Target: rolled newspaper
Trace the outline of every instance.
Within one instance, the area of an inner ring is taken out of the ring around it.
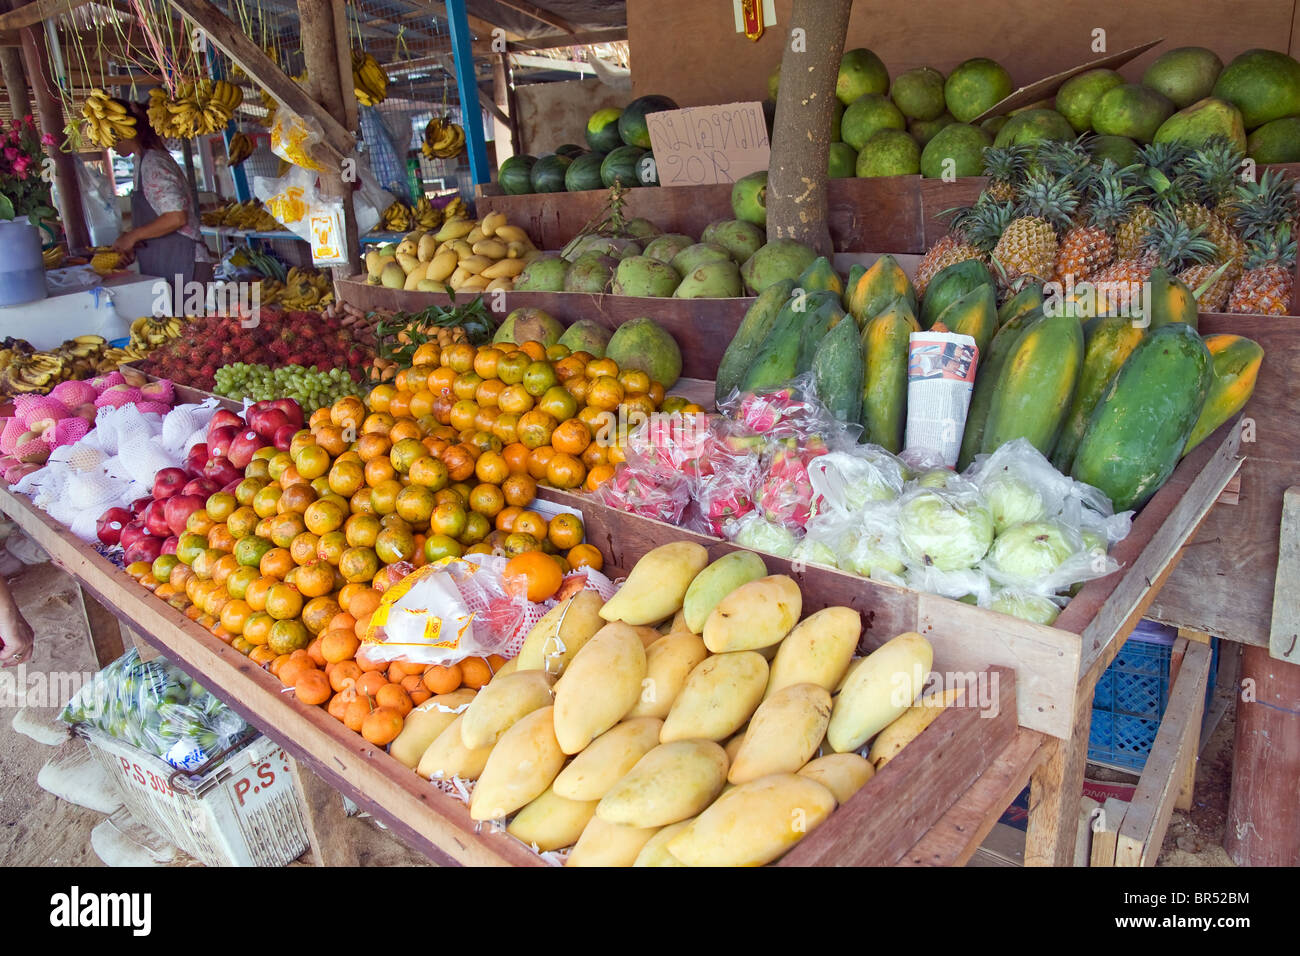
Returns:
[[[976,376],[979,355],[975,339],[965,334],[931,330],[909,334],[909,351],[905,446],[908,451],[923,450],[939,455],[948,467],[954,467],[958,459],[966,418]]]

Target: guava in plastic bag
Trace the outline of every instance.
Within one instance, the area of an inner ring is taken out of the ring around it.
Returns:
[[[766,520],[760,513],[753,512],[739,519],[728,521],[724,526],[724,536],[744,547],[786,558],[792,557],[799,540],[791,529],[781,524]]]
[[[907,570],[904,580],[907,587],[970,604],[984,606],[990,600],[993,589],[987,575],[977,567],[946,571],[934,566],[929,567],[912,565]]]
[[[1025,439],[1017,439],[1001,446],[990,455],[977,457],[965,476],[979,487],[994,518],[995,530],[999,534],[1011,525],[1055,518],[1061,513],[1065,500],[1072,492],[1073,480],[1057,471],[1045,457]]]
[[[816,514],[832,509],[850,514],[860,511],[871,503],[896,499],[902,492],[906,479],[906,469],[900,460],[881,447],[869,444],[856,446],[851,452],[830,452],[814,459],[808,466],[809,478],[814,491],[813,507]]]
[[[976,491],[964,487],[959,478],[946,491],[929,488],[912,488],[900,498],[899,520],[900,538],[910,565],[926,568],[935,567],[942,571],[955,571],[972,567],[982,559],[992,543],[994,536],[992,516]]]
[[[1056,601],[1041,594],[1014,588],[1002,588],[994,593],[988,605],[991,610],[1040,624],[1049,626],[1054,623],[1061,610]]]

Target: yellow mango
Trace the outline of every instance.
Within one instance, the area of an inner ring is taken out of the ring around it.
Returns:
[[[457,717],[462,708],[475,698],[475,690],[462,688],[447,694],[434,696],[413,709],[405,718],[401,732],[389,747],[390,754],[406,766],[413,769],[417,767],[429,746]]]
[[[462,738],[467,748],[472,750],[493,746],[509,728],[526,714],[552,703],[551,679],[543,671],[522,671],[501,679],[493,678],[478,694],[465,712],[461,727]]]
[[[507,225],[507,218],[505,214],[500,212],[493,212],[484,216],[479,225],[480,230],[484,236],[493,236],[499,227]]]
[[[906,711],[920,693],[933,662],[933,651],[928,641],[916,632],[908,632],[894,637],[852,667],[835,702],[826,736],[834,749],[842,753],[856,750]]]
[[[683,631],[669,634],[658,639],[646,649],[646,675],[636,704],[628,714],[635,717],[646,716],[662,718],[666,717],[692,670],[709,656],[701,638],[689,632]]]
[[[736,757],[745,738],[746,727],[741,729],[724,744],[724,750],[726,753],[730,764],[734,764]]]
[[[604,627],[579,650],[555,686],[555,732],[564,753],[573,755],[580,752],[595,738],[619,722],[637,702],[646,670],[645,650],[640,637],[631,626],[615,622]]]
[[[535,845],[540,852],[556,850],[575,844],[595,813],[597,801],[578,801],[567,799],[556,794],[553,788],[548,789],[520,810],[507,827],[508,832],[528,845]]]
[[[509,259],[503,258],[484,269],[481,274],[488,279],[513,278],[519,275],[526,266],[521,259]]]
[[[474,254],[460,260],[459,267],[475,275],[482,273],[488,266],[492,265],[493,260],[486,256]]]
[[[775,774],[741,784],[726,792],[668,844],[669,853],[688,866],[761,866],[776,860],[824,821],[835,809],[836,799],[829,789],[814,780],[794,774]]]
[[[867,758],[877,772],[904,747],[923,732],[948,707],[953,706],[962,688],[951,688],[943,692],[928,695],[880,731],[873,742]]]
[[[814,613],[798,624],[780,644],[772,664],[766,698],[786,686],[807,682],[820,685],[829,691],[834,690],[847,671],[861,634],[861,615],[855,610],[845,607],[830,607]]]
[[[487,747],[472,751],[464,746],[461,731],[462,714],[457,716],[431,743],[421,758],[416,773],[427,779],[449,779],[457,777],[463,780],[476,780],[482,772],[492,748]]]
[[[647,753],[659,745],[658,736],[663,723],[660,719],[641,717],[623,721],[595,739],[570,762],[556,778],[553,788],[558,795],[577,801],[597,801]]]
[[[662,743],[693,738],[721,741],[731,736],[749,720],[760,702],[768,677],[768,664],[761,656],[752,650],[732,653],[712,655],[693,669],[667,715],[660,737]]]
[[[562,768],[566,758],[557,741],[553,721],[554,707],[548,706],[528,713],[507,730],[493,748],[477,781],[470,803],[470,818],[479,821],[499,819],[526,805],[546,791]]]
[[[734,589],[719,601],[705,621],[702,634],[707,647],[714,653],[754,650],[775,646],[786,636],[799,620],[802,608],[802,596],[798,584],[787,575],[772,575],[747,582]]]
[[[728,782],[739,784],[775,773],[792,773],[801,769],[816,752],[825,735],[832,708],[830,693],[824,687],[810,683],[800,683],[784,688],[765,700],[758,708],[751,719],[743,742],[727,775]]]
[[[692,818],[662,828],[644,845],[633,863],[634,867],[680,867],[685,866],[667,850],[668,843],[691,824]]]
[[[557,678],[584,644],[606,624],[599,612],[604,600],[593,590],[583,590],[555,606],[531,629],[517,658],[519,670],[544,670]]]
[[[446,250],[438,253],[430,260],[426,268],[425,278],[441,282],[446,281],[456,269],[459,261],[454,250]]]
[[[750,551],[742,550],[726,554],[703,569],[691,582],[683,601],[683,613],[685,629],[697,634],[702,634],[706,622],[714,609],[722,599],[742,585],[767,576],[767,569],[761,557]]]
[[[658,828],[637,828],[608,823],[594,815],[565,860],[565,867],[626,867],[631,866],[646,843],[658,832]]]
[[[831,753],[811,761],[798,771],[799,775],[812,779],[827,787],[835,797],[838,804],[842,805],[859,789],[874,776],[875,772],[870,762],[856,753]]]
[[[600,615],[607,621],[622,621],[631,625],[649,625],[670,617],[681,607],[686,592],[692,580],[708,562],[708,550],[693,542],[674,542],[651,550],[639,560],[618,592],[601,608]]]
[[[705,740],[681,740],[660,745],[646,754],[602,797],[597,808],[597,816],[607,822],[636,827],[660,827],[692,817],[711,804],[727,781],[727,759],[721,745]]]
[[[528,236],[525,230],[516,225],[503,224],[496,226],[491,234],[507,243],[514,242],[526,243],[531,245],[531,241]]]
[[[488,257],[494,260],[500,260],[505,258],[507,253],[507,244],[497,239],[483,237],[471,245],[474,254]]]

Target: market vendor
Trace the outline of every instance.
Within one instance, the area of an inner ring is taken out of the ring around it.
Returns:
[[[0,576],[0,667],[12,667],[30,660],[34,635],[33,630],[20,611],[4,578]]]
[[[213,267],[212,257],[202,238],[198,208],[184,173],[152,127],[143,104],[121,101],[135,120],[135,137],[119,140],[113,148],[116,153],[135,157],[134,187],[131,196],[131,227],[112,245],[115,250],[136,260],[142,274],[161,277],[173,282],[209,281]]]

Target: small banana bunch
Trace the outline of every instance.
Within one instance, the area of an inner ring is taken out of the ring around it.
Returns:
[[[421,197],[411,209],[411,220],[414,226],[426,230],[437,229],[443,221],[443,210],[433,206],[427,197]]]
[[[113,147],[118,141],[133,138],[136,133],[136,118],[128,113],[122,104],[113,100],[103,88],[93,88],[83,106],[82,114],[86,122],[88,138],[97,145],[107,148]]]
[[[356,98],[361,105],[374,106],[386,100],[389,78],[374,56],[368,52],[359,53],[352,53],[352,68]]]
[[[65,259],[66,251],[62,245],[55,245],[42,251],[42,257],[44,268],[48,270],[59,268]]]
[[[183,81],[177,86],[175,96],[169,98],[164,89],[156,88],[150,91],[149,118],[156,131],[165,138],[184,139],[215,133],[225,128],[242,101],[243,94],[240,88],[225,80],[203,79]]]
[[[228,145],[228,165],[233,166],[238,165],[246,160],[252,155],[254,148],[252,141],[246,134],[241,131],[233,134]]]
[[[257,200],[250,199],[241,203],[231,203],[202,213],[201,218],[203,225],[214,227],[225,227],[258,231],[283,231],[283,225],[263,208]]]
[[[106,341],[102,336],[87,334],[66,341],[56,349],[48,351],[36,351],[24,340],[5,340],[5,347],[0,350],[0,394],[9,395],[45,393],[61,381],[88,377],[116,368],[115,353],[122,350],[109,349]]]
[[[298,311],[313,311],[334,301],[334,292],[331,280],[324,273],[314,273],[293,266],[289,271],[284,282],[283,289],[278,298],[278,304],[287,309]]]
[[[449,159],[460,155],[465,149],[465,133],[460,125],[446,121],[445,118],[434,116],[425,127],[421,149],[427,159]]]
[[[121,268],[123,264],[123,258],[120,253],[107,247],[97,247],[94,252],[90,264],[93,270],[101,276],[107,275]]]
[[[405,232],[410,230],[412,217],[412,208],[398,200],[382,212],[380,225],[383,232]]]
[[[133,321],[130,327],[129,346],[146,353],[172,339],[179,337],[183,331],[185,323],[180,317],[165,317],[143,316]]]

